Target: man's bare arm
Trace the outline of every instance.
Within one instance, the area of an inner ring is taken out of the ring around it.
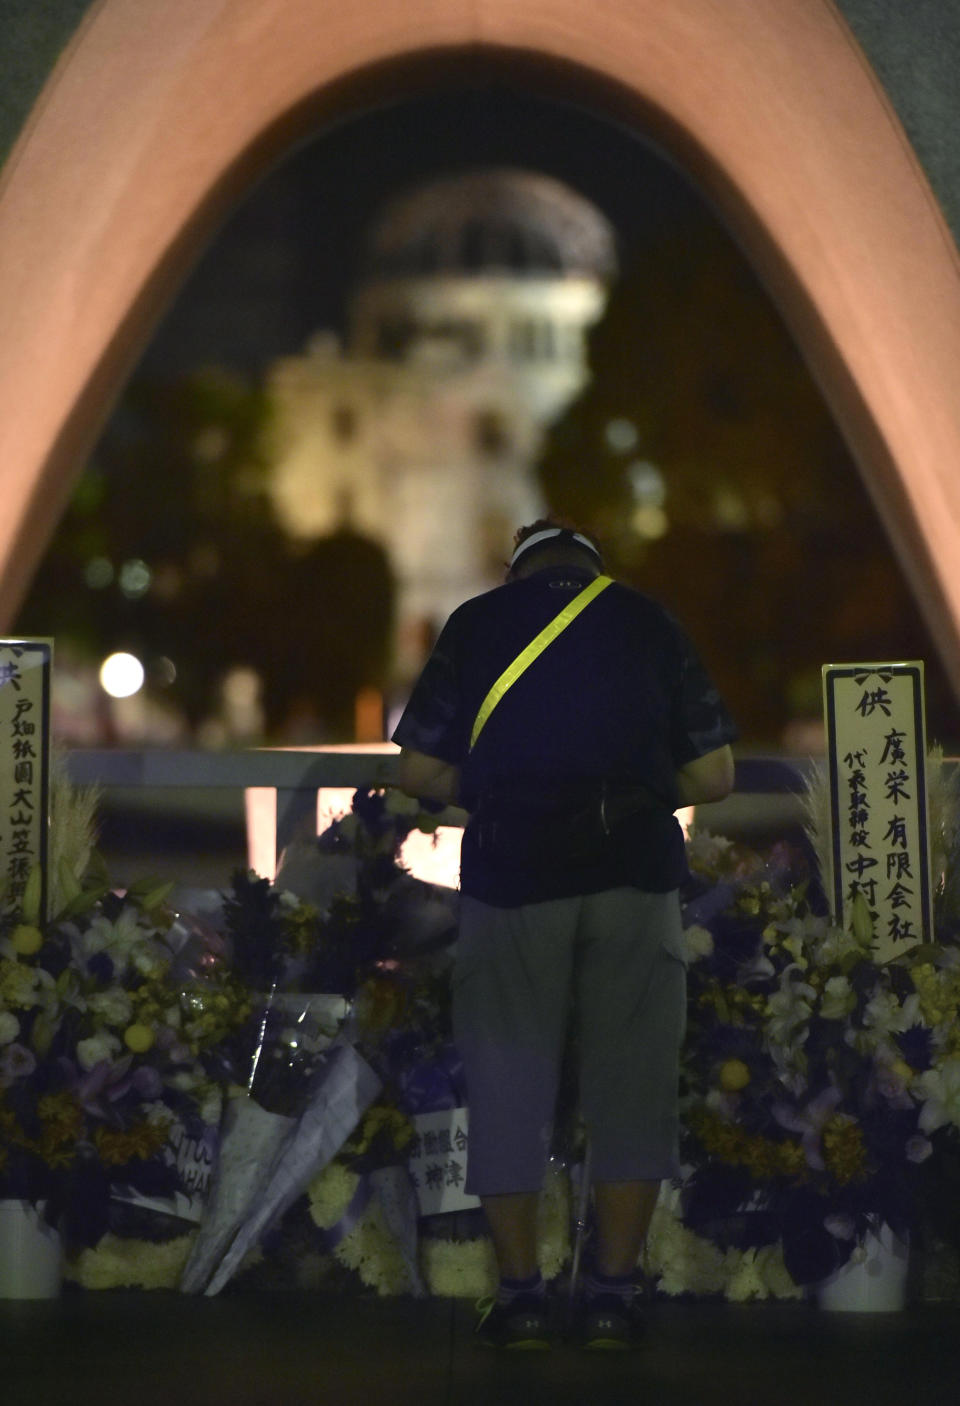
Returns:
[[[439,759],[408,748],[402,748],[394,775],[394,783],[407,794],[418,799],[424,798],[456,806],[459,793],[460,773],[458,768]]]
[[[734,778],[734,762],[730,745],[725,745],[686,764],[676,772],[676,782],[679,806],[703,804],[724,799],[733,790]]]

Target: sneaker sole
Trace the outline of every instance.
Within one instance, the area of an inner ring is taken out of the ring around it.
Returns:
[[[544,1340],[531,1338],[502,1343],[481,1340],[479,1345],[487,1349],[498,1350],[545,1351],[550,1349],[550,1343]]]

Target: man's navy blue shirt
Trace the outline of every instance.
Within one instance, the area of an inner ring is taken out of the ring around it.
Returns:
[[[676,769],[736,738],[736,728],[686,634],[663,606],[617,581],[602,591],[517,679],[490,715],[473,749],[468,745],[475,720],[491,685],[546,624],[592,579],[593,572],[574,566],[552,566],[469,600],[450,615],[393,734],[394,742],[461,768],[461,803],[472,812],[482,797],[501,790],[532,795],[557,783],[602,780],[642,783],[662,800],[662,806],[640,813],[618,828],[600,860],[591,864],[558,864],[534,870],[496,862],[477,846],[475,826],[466,827],[461,858],[461,891],[497,906],[511,906],[628,885],[659,893],[674,889],[686,874],[682,833],[674,815]]]

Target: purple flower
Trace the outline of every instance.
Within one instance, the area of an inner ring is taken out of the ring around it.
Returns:
[[[157,1070],[152,1065],[141,1065],[133,1074],[131,1082],[134,1089],[142,1098],[150,1100],[158,1099],[162,1093],[163,1085],[162,1080]]]
[[[825,1164],[821,1150],[820,1141],[822,1129],[832,1116],[837,1106],[842,1100],[842,1093],[835,1085],[829,1085],[810,1102],[805,1109],[799,1112],[782,1102],[774,1105],[771,1111],[777,1123],[788,1130],[801,1134],[801,1144],[808,1165],[815,1170],[824,1170]]]
[[[133,1081],[129,1073],[133,1055],[128,1055],[115,1062],[106,1059],[98,1061],[88,1072],[80,1072],[72,1061],[62,1058],[60,1064],[68,1085],[73,1091],[84,1110],[94,1117],[107,1119],[111,1117],[109,1106],[123,1097],[132,1087]]]

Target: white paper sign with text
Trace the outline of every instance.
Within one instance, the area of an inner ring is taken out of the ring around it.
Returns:
[[[923,663],[825,665],[823,675],[832,825],[832,906],[836,919],[849,927],[855,894],[863,894],[873,917],[876,959],[885,962],[931,936],[931,886],[928,829]]]
[[[478,1198],[464,1192],[469,1134],[468,1111],[466,1107],[415,1115],[413,1121],[416,1130],[409,1156],[409,1170],[418,1195],[421,1215],[430,1215],[476,1208],[480,1204]]]
[[[40,920],[46,916],[46,886],[51,668],[53,640],[0,640],[0,849],[0,877],[5,883],[0,907],[5,914],[19,911],[29,874],[39,864],[43,873]]]

